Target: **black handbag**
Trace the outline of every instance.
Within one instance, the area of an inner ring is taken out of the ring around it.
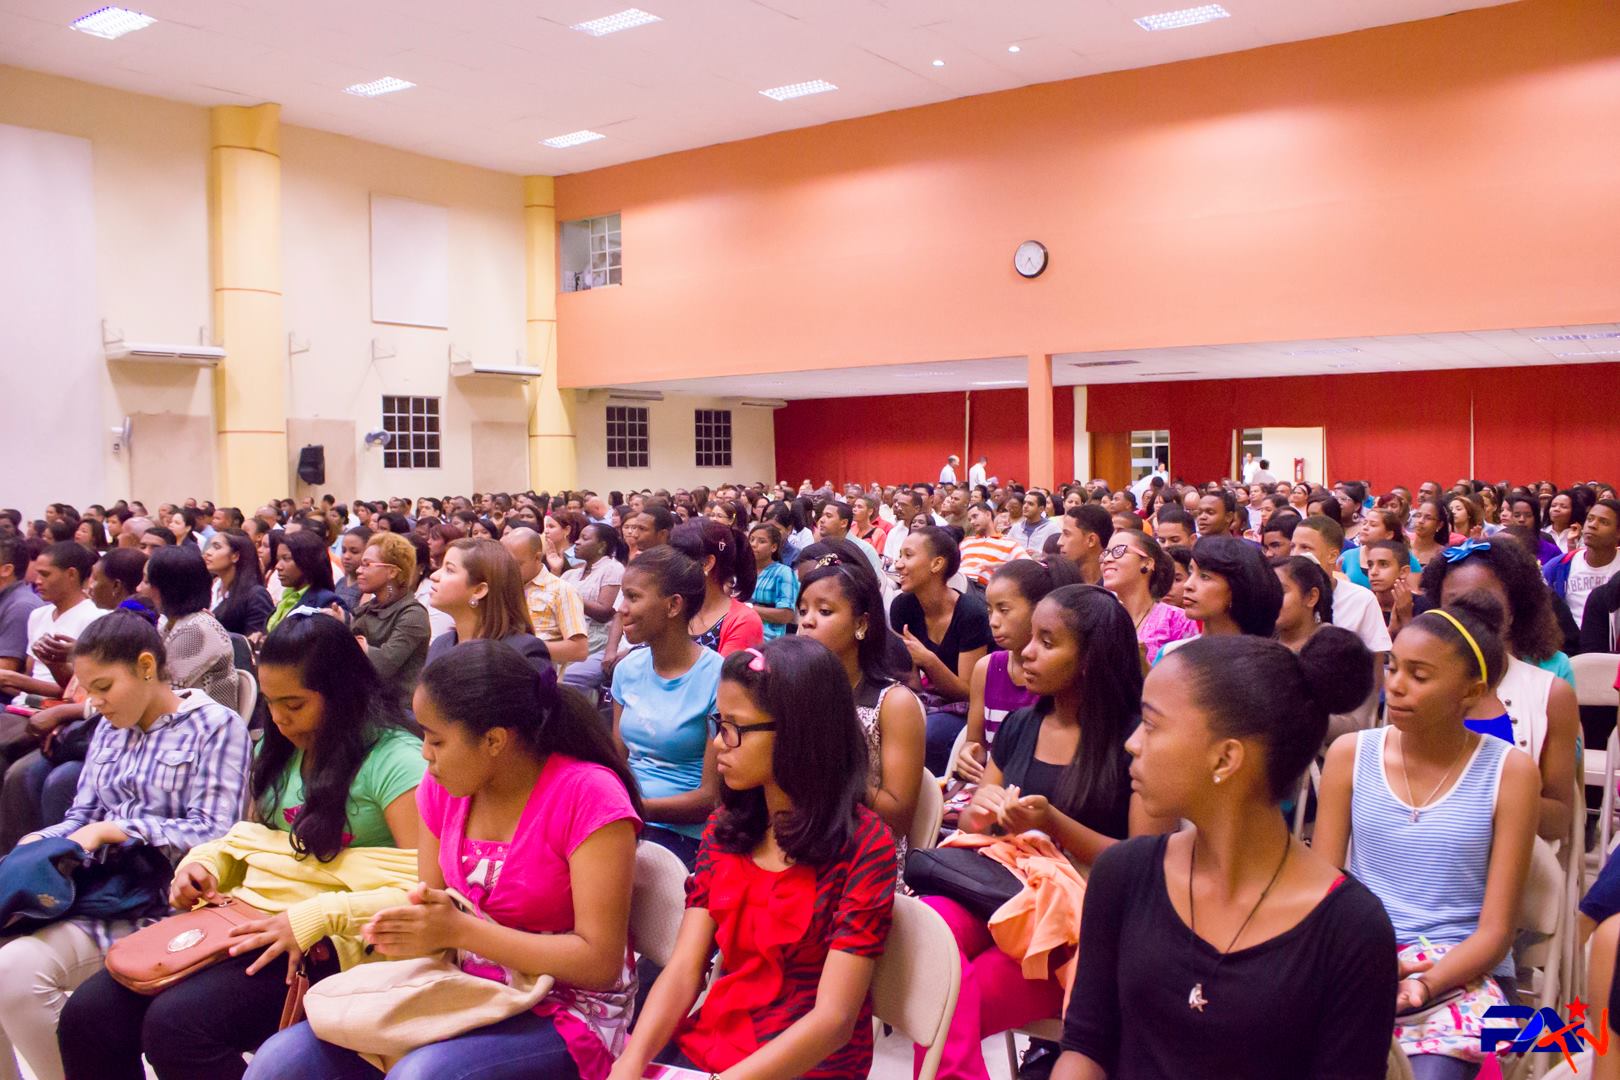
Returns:
[[[906,884],[920,896],[938,896],[955,901],[976,916],[987,920],[1004,904],[1022,892],[1023,884],[1010,870],[972,848],[943,847],[923,850],[914,849],[908,852],[903,873]]]

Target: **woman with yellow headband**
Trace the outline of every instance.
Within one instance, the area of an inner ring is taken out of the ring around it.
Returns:
[[[1389,727],[1360,731],[1331,745],[1324,772],[1313,847],[1371,889],[1380,899],[1395,928],[1403,979],[1397,991],[1396,1039],[1408,1055],[1416,1080],[1471,1080],[1482,1062],[1479,1033],[1485,1011],[1512,998],[1514,969],[1510,949],[1536,831],[1540,774],[1529,756],[1505,741],[1469,730],[1463,719],[1488,692],[1508,661],[1502,640],[1467,609],[1436,609],[1418,616],[1396,637],[1385,674]]]

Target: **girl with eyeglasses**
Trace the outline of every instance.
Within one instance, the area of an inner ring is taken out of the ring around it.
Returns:
[[[1156,541],[1139,530],[1115,531],[1111,545],[1102,552],[1102,585],[1116,596],[1131,618],[1144,662],[1153,659],[1165,644],[1197,636],[1198,628],[1179,607],[1164,602],[1172,587],[1175,577],[1175,562]]]
[[[653,1059],[715,1073],[773,1080],[802,1076],[856,1080],[868,1076],[872,1063],[871,981],[890,928],[895,882],[895,849],[889,829],[866,803],[867,753],[842,663],[825,647],[801,634],[735,653],[725,660],[719,691],[720,722],[712,743],[722,780],[721,805],[706,827],[674,953],[655,985],[608,1080],[640,1080]],[[691,1013],[717,945],[721,965],[700,1009]]]

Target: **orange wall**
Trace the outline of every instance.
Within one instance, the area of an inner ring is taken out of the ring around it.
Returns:
[[[1531,0],[1332,38],[1016,90],[728,144],[557,179],[558,211],[563,220],[616,211],[623,213],[625,286],[559,297],[559,372],[565,386],[655,379],[1082,350],[1583,323],[1620,319],[1620,7],[1611,0]],[[1051,269],[1031,283],[1010,268],[1014,245],[1033,236],[1052,249]]]

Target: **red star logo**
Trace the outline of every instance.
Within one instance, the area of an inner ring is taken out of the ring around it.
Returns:
[[[1575,1020],[1586,1020],[1588,1007],[1579,997],[1575,997],[1567,1006],[1567,1012],[1570,1019]]]

